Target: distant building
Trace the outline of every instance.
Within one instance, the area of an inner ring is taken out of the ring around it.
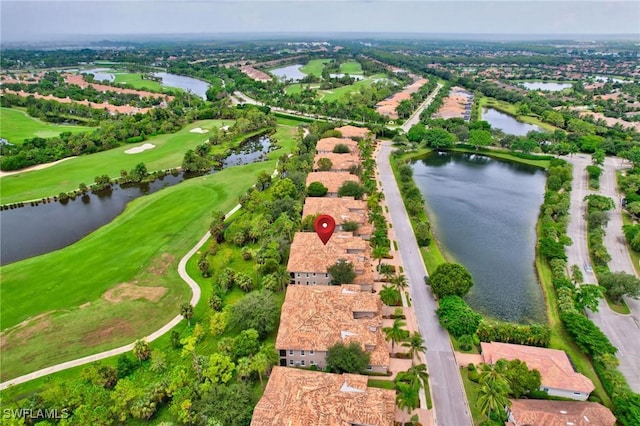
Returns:
[[[526,363],[529,369],[537,369],[541,375],[541,390],[546,391],[549,395],[563,397],[581,401],[586,400],[595,387],[589,378],[575,371],[566,353],[561,350],[494,342],[489,343],[481,342],[481,349],[484,362],[488,364],[494,364],[500,359],[513,360],[518,359]]]
[[[511,400],[512,404],[507,411],[508,419],[507,425],[514,426],[545,425],[543,426],[614,426],[616,422],[616,418],[609,409],[600,404],[592,402],[563,401],[541,400]]]
[[[341,132],[343,138],[350,138],[363,139],[367,138],[367,136],[371,135],[371,131],[367,128],[362,128],[354,126],[348,125],[334,129]]]
[[[254,410],[251,426],[355,426],[362,425],[393,426],[395,417],[395,391],[367,387],[368,376],[348,374],[341,375],[279,367],[274,367],[263,395]]]
[[[337,172],[349,172],[352,167],[358,167],[361,163],[357,155],[352,153],[345,153],[341,154],[335,153],[319,153],[315,155],[314,161],[314,165],[313,170],[317,172],[319,167],[318,162],[321,158],[328,158],[331,162],[332,166],[330,171]]]
[[[275,345],[279,353],[281,366],[300,367],[316,366],[321,369],[326,368],[327,350],[340,341],[347,345],[355,341],[364,351],[369,352],[371,359],[367,370],[379,373],[387,373],[390,358],[386,341],[382,329],[382,303],[378,295],[370,292],[362,292],[357,284],[340,286],[288,286]]]
[[[331,137],[329,138],[323,138],[319,140],[316,145],[316,152],[320,154],[321,153],[331,153],[337,144],[345,145],[348,147],[350,152],[359,155],[358,145],[357,141],[351,139],[345,138],[339,138]]]
[[[312,172],[307,175],[306,186],[308,186],[313,182],[321,182],[328,190],[326,197],[337,197],[339,188],[347,181],[351,181],[359,183],[360,180],[358,176],[345,172]]]
[[[326,214],[332,216],[336,222],[337,229],[346,222],[356,222],[359,226],[358,228],[353,235],[368,239],[370,236],[374,227],[368,222],[367,206],[365,201],[361,200],[356,200],[352,197],[329,198],[327,197],[307,197],[303,209],[302,217],[319,214]]]

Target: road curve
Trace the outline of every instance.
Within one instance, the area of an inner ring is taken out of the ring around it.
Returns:
[[[440,325],[436,313],[437,306],[430,288],[424,284],[424,278],[427,274],[411,224],[390,166],[389,159],[392,148],[389,142],[383,142],[376,159],[384,196],[388,206],[392,224],[395,231],[404,270],[404,274],[408,277],[410,294],[418,322],[420,332],[425,338],[427,348],[426,357],[430,376],[429,379],[434,408],[436,424],[440,426],[464,426],[473,424],[470,414],[467,400],[462,381],[448,334]]]
[[[87,364],[107,358],[131,351],[135,343],[130,344],[92,355],[62,363],[41,369],[31,373],[0,383],[0,391],[4,390],[10,386],[23,383],[68,369]],[[186,273],[186,266],[189,259],[206,243],[210,236],[208,231],[184,257],[180,261],[178,267],[178,272],[180,276],[192,290],[192,295],[190,303],[193,307],[199,302],[201,295],[201,290],[197,283]],[[167,333],[184,318],[180,315],[176,315],[172,320],[156,331],[143,338],[148,342],[152,342]],[[227,218],[240,209],[241,205],[236,205],[233,209],[226,214]]]

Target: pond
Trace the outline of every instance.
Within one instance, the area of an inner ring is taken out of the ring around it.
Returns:
[[[552,92],[561,91],[572,87],[572,84],[568,83],[545,82],[535,81],[530,82],[522,82],[522,84],[526,89],[531,90],[551,91]]]
[[[164,72],[158,72],[153,74],[155,76],[161,78],[161,85],[168,87],[174,87],[182,89],[185,91],[190,92],[206,100],[206,92],[210,86],[207,82],[190,77],[172,74]]]
[[[289,80],[298,81],[306,77],[306,74],[299,70],[303,65],[299,64],[295,64],[270,70],[269,73],[270,73],[276,76],[281,80]]]
[[[80,71],[84,74],[94,74],[94,81],[99,82],[105,81],[112,82],[115,80],[115,77],[112,69],[97,68],[99,69],[89,69]]]
[[[180,173],[175,175],[168,175],[155,181],[138,185],[114,186],[113,190],[97,194],[90,193],[63,204],[55,201],[34,206],[25,203],[25,207],[0,211],[0,265],[6,264],[62,248],[74,243],[95,230],[111,221],[124,210],[128,202],[141,196],[153,193],[163,188],[177,184],[185,180],[185,176]],[[268,137],[252,137],[232,152],[223,162],[222,168],[262,161],[273,147]]]
[[[519,136],[524,136],[530,131],[536,131],[541,132],[543,129],[535,125],[522,122],[517,120],[509,114],[504,113],[492,108],[484,108],[482,111],[482,119],[490,123],[492,128],[501,129],[504,133]]]
[[[485,156],[463,153],[435,152],[422,159],[412,163],[415,181],[425,200],[434,233],[448,259],[464,265],[472,274],[475,284],[467,298],[470,305],[483,314],[506,321],[521,322],[545,322],[544,300],[534,266],[536,238],[536,224],[543,199],[546,176],[543,170],[527,165],[496,160]]]

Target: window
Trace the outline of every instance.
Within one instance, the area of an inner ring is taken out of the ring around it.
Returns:
[[[286,357],[286,350],[279,350],[280,357]]]
[[[306,273],[306,278],[309,278],[309,273]]]
[[[289,360],[289,365],[292,366],[294,365],[294,361],[293,360]]]
[[[315,272],[311,274],[313,275],[311,276],[316,277],[316,273]]]
[[[313,281],[312,284],[315,285],[318,283],[315,281]]]
[[[289,350],[289,354],[290,356],[294,355],[294,354],[293,350]]]
[[[303,356],[305,355],[305,351],[303,350],[302,349],[300,355]]]
[[[367,370],[372,370],[372,365],[368,365],[367,368]]]
[[[314,355],[314,350],[310,350],[309,353],[309,355]]]
[[[301,273],[297,273],[297,277],[301,277]]]
[[[305,361],[303,360],[301,360],[300,363],[301,366],[305,366]]]
[[[325,273],[325,278],[329,278],[329,274],[327,273]]]
[[[312,365],[312,366],[317,364],[314,363],[316,362],[312,360],[310,361],[310,365]]]

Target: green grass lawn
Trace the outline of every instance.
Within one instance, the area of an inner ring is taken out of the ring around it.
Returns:
[[[317,89],[321,86],[318,84],[308,84],[297,83],[289,85],[285,89],[286,93],[289,94],[298,94],[302,92],[303,88],[309,87],[309,88],[313,89]]]
[[[0,108],[0,137],[5,138],[14,144],[22,144],[24,139],[37,137],[44,138],[58,137],[61,132],[70,132],[75,133],[91,131],[95,128],[85,126],[67,125],[60,125],[46,122],[29,116],[23,108]]]
[[[360,63],[356,61],[349,61],[340,64],[340,71],[341,73],[353,75],[354,74],[362,74],[363,71]]]
[[[290,151],[295,139],[296,128],[282,125],[276,134],[284,148],[270,153],[266,162],[231,168],[213,174],[190,180],[131,202],[123,213],[111,222],[73,245],[57,251],[1,267],[2,283],[0,290],[3,307],[0,318],[4,335],[2,381],[43,367],[125,344],[158,328],[178,313],[180,304],[189,299],[190,291],[177,274],[177,262],[207,229],[211,211],[216,210],[228,211],[237,203],[238,197],[252,185],[260,171],[272,171],[279,156]],[[141,299],[111,303],[103,298],[104,293],[121,283],[128,283],[143,287],[163,287],[168,290],[158,302]],[[211,291],[207,281],[200,278],[205,302]],[[188,269],[193,278],[200,276],[193,258]],[[223,261],[227,265],[235,256],[233,249]],[[243,295],[230,292],[230,303]],[[196,307],[196,320],[204,308]]]
[[[300,71],[306,74],[316,75],[314,76],[320,77],[326,63],[330,62],[330,59],[315,59],[308,62],[307,64],[300,68]]]
[[[168,134],[152,137],[142,143],[128,144],[103,152],[81,156],[67,160],[49,168],[10,175],[1,178],[1,192],[3,204],[35,199],[56,195],[76,189],[80,183],[91,184],[96,176],[106,174],[112,177],[118,177],[121,170],[131,170],[137,163],[144,162],[149,171],[173,168],[180,166],[185,152],[204,142],[207,138],[207,134],[193,133],[189,130],[199,127],[203,129],[209,129],[231,124],[232,120],[204,120],[192,123],[174,134]],[[151,143],[157,147],[135,154],[125,154],[126,150],[144,143]]]
[[[382,78],[386,77],[382,74],[377,74],[361,80],[357,81],[353,84],[329,90],[319,90],[318,92],[321,96],[321,100],[328,102],[333,101],[340,100],[350,95],[351,93],[356,92],[363,87],[370,87],[375,79]]]
[[[130,85],[137,89],[141,90],[145,89],[157,92],[163,92],[167,88],[160,83],[154,80],[142,79],[142,74],[138,73],[114,73],[115,83],[125,83]],[[176,88],[172,88],[172,90],[181,90]]]

